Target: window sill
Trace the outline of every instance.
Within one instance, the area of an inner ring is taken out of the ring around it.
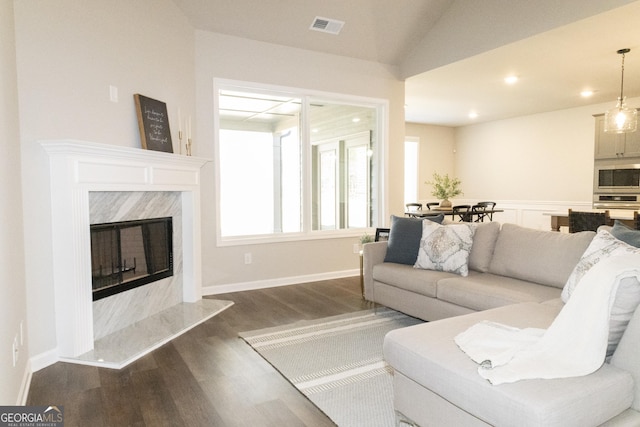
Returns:
[[[218,237],[217,242],[217,247],[225,247],[264,244],[301,241],[311,241],[332,239],[353,238],[359,238],[365,234],[372,236],[375,234],[375,228],[363,228],[361,229],[338,230],[332,231],[316,231],[305,233],[288,233],[280,235],[273,234],[260,236],[247,236],[225,237]]]

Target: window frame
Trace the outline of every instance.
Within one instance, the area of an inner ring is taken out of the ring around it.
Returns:
[[[389,101],[385,99],[374,98],[297,88],[226,79],[214,78],[213,84],[214,172],[216,245],[220,247],[293,241],[316,240],[357,236],[370,232],[379,226],[385,216],[385,172],[387,161],[385,154],[388,140]],[[218,106],[218,97],[221,90],[241,90],[270,93],[282,93],[302,99],[300,127],[302,174],[302,232],[280,232],[261,235],[239,236],[222,236],[221,221],[220,188],[221,181],[220,172],[220,120]],[[373,167],[378,178],[375,199],[371,201],[377,212],[377,220],[370,227],[330,230],[313,230],[311,202],[312,192],[312,168],[311,127],[308,108],[310,100],[338,104],[338,103],[369,108],[376,110],[376,133],[379,137],[379,141],[376,145],[374,154],[377,159]]]
[[[403,144],[404,154],[403,164],[405,172],[403,183],[403,193],[404,203],[414,203],[419,201],[420,195],[419,187],[420,189],[420,167],[419,169],[420,161],[420,151],[421,145],[419,137],[411,136],[406,136]],[[415,144],[416,149],[414,162],[415,172],[415,176],[412,177],[414,181],[413,184],[415,192],[415,195],[408,197],[407,192],[407,143]]]

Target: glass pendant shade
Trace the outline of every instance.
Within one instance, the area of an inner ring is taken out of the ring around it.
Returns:
[[[622,133],[635,132],[637,129],[637,110],[626,106],[624,97],[618,99],[617,105],[605,113],[604,131],[611,133]]]
[[[624,86],[624,66],[625,54],[630,52],[630,49],[625,48],[623,49],[619,49],[616,53],[622,56],[620,96],[618,98],[616,106],[605,113],[604,131],[611,133],[624,133],[635,132],[637,128],[637,109],[628,108],[625,103],[625,98],[623,94]]]

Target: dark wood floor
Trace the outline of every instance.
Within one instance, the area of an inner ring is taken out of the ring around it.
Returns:
[[[239,332],[292,323],[298,320],[319,318],[371,308],[372,304],[361,299],[359,277],[218,295],[214,298],[235,301],[230,308],[121,370],[106,369],[59,362],[33,374],[27,405],[63,405],[65,414],[65,426],[279,426],[333,426],[332,422],[244,342],[237,336]]]

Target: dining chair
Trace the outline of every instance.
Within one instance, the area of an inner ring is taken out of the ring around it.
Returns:
[[[429,202],[425,204],[428,210],[431,210],[431,207],[434,206],[439,206],[440,203],[438,202]]]
[[[484,202],[479,202],[472,206],[472,212],[476,213],[476,217],[475,222],[484,222],[485,217],[489,219],[489,222],[493,220],[492,216],[493,214],[492,210],[495,209],[496,203],[488,201],[482,201]]]
[[[389,234],[390,232],[390,228],[377,228],[376,231],[375,235],[374,242],[384,241],[388,241]]]
[[[568,209],[568,213],[569,233],[573,233],[583,231],[596,231],[602,225],[610,225],[611,221],[610,220],[609,210],[602,212],[589,212],[573,211],[572,209]]]
[[[422,209],[422,204],[420,203],[408,203],[404,206],[406,207],[406,215],[411,217],[416,216],[411,213],[414,212],[421,211]]]
[[[472,215],[470,214],[471,206],[469,205],[457,205],[452,207],[452,216],[455,220],[455,216],[458,216],[459,220],[459,222],[471,222],[472,220]]]

